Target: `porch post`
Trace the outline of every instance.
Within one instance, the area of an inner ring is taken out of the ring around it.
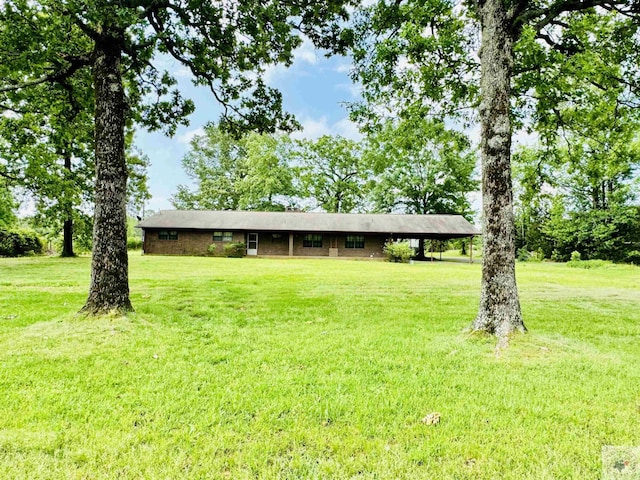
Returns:
[[[294,237],[292,232],[290,232],[289,235],[289,256],[291,257],[293,256],[294,242]]]
[[[469,251],[470,255],[470,263],[473,263],[473,236],[471,236],[470,239]]]

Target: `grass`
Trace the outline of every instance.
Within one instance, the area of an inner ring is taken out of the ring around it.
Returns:
[[[530,334],[514,338],[509,349],[496,358],[493,339],[462,333],[477,309],[480,265],[443,262],[404,264],[350,261],[147,257],[131,254],[130,281],[135,314],[94,318],[75,316],[87,296],[90,259],[26,258],[0,260],[0,478],[25,479],[199,478],[516,479],[599,479],[602,445],[640,445],[640,268],[572,269],[560,264],[517,264],[522,307]],[[442,414],[439,425],[426,425],[421,420],[432,411]]]

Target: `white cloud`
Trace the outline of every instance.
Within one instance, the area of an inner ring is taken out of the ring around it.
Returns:
[[[324,135],[338,135],[355,140],[359,140],[362,136],[356,124],[346,117],[341,119],[331,124],[324,115],[318,119],[309,117],[301,117],[299,122],[303,125],[303,130],[292,134],[292,138],[303,139],[316,139]]]
[[[199,127],[188,131],[182,134],[176,136],[176,141],[181,144],[190,144],[194,137],[204,135],[204,127]]]
[[[353,64],[349,63],[340,63],[333,69],[335,72],[343,74],[351,72],[353,68]]]
[[[304,37],[303,42],[294,52],[294,64],[300,61],[310,63],[308,64],[315,65],[318,61],[318,52],[310,39]]]

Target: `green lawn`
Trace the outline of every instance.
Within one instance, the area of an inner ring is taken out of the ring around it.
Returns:
[[[76,315],[88,292],[90,259],[42,258],[0,259],[0,479],[282,478],[435,479],[599,479],[602,445],[640,446],[640,268],[624,266],[585,270],[558,264],[518,264],[518,276],[523,311],[530,333],[513,339],[510,348],[496,358],[493,339],[463,334],[478,309],[480,266],[446,261],[408,265],[361,261],[142,257],[135,252],[130,259],[132,301],[137,312],[127,317],[84,318]],[[442,414],[439,425],[425,425],[421,420],[432,411]]]

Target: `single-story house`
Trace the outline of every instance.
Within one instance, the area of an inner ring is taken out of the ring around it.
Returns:
[[[397,239],[437,239],[442,240],[475,236],[481,233],[463,217],[459,215],[360,214],[287,212],[221,211],[196,211],[164,210],[140,222],[137,226],[143,230],[143,253],[148,254],[185,255],[202,255],[207,253],[210,245],[215,244],[218,251],[222,251],[224,245],[233,242],[244,242],[247,256],[365,257],[382,259],[384,242]]]

